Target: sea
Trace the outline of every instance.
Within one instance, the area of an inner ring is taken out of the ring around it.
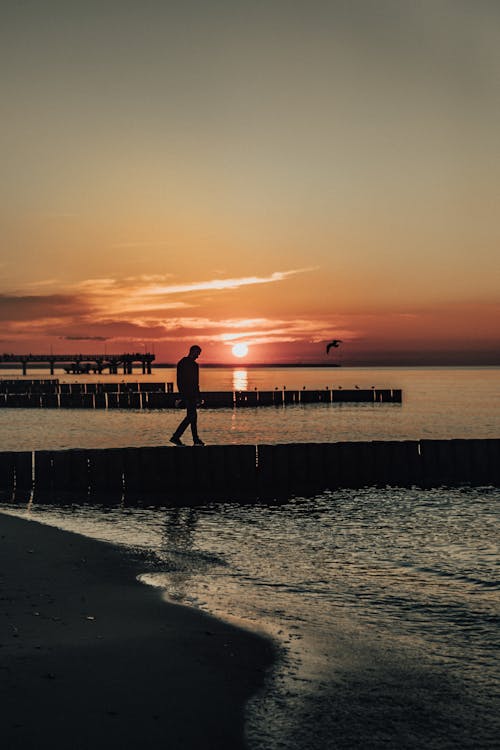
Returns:
[[[15,504],[5,496],[1,510],[147,553],[148,563],[140,580],[160,588],[168,600],[191,606],[268,636],[275,642],[277,658],[263,689],[247,705],[246,730],[250,750],[331,750],[339,748],[500,748],[500,662],[499,658],[500,568],[498,555],[500,488],[465,487],[424,489],[395,487],[326,491],[316,495],[253,503],[213,502],[187,507],[152,506],[147,496],[112,505],[75,501]],[[426,438],[500,438],[500,368],[203,368],[201,363],[201,390],[229,390],[325,388],[403,388],[402,404],[319,404],[237,409],[200,409],[199,433],[208,444],[241,444],[351,440],[396,440]],[[0,450],[164,445],[183,414],[175,410],[156,411],[0,409]],[[118,376],[121,381],[174,382],[174,370],[158,369],[149,376]],[[117,376],[79,376],[56,373],[62,382],[116,380]],[[0,377],[9,379],[20,373],[2,370]],[[34,370],[27,377],[46,377],[46,373]]]

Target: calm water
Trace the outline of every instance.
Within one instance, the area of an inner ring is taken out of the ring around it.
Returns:
[[[144,581],[163,587],[166,596],[270,634],[279,644],[281,657],[263,693],[249,705],[247,726],[251,750],[318,750],[338,748],[498,748],[499,682],[498,641],[500,572],[498,558],[498,518],[500,490],[494,488],[414,490],[370,489],[332,492],[309,498],[294,497],[285,505],[208,504],[197,508],[151,508],[144,496],[141,507],[37,506],[9,510],[88,535],[153,552],[153,565],[144,572]],[[500,437],[500,369],[388,369],[375,371],[346,369],[338,370],[248,370],[245,376],[228,371],[202,370],[205,389],[231,389],[231,379],[247,377],[247,383],[234,387],[319,387],[323,385],[403,387],[403,405],[308,406],[279,409],[203,411],[200,418],[204,436],[211,442],[242,442],[424,437]],[[175,413],[0,410],[2,449],[161,444],[181,415]]]
[[[272,389],[286,385],[288,389],[336,387],[399,387],[403,389],[403,404],[320,404],[278,408],[201,410],[199,422],[200,433],[209,443],[259,443],[317,441],[474,437],[483,438],[500,436],[500,368],[387,368],[372,370],[364,368],[314,368],[242,370],[201,368],[201,386],[206,390]],[[176,410],[153,411],[0,409],[0,450],[34,450],[42,448],[117,447],[165,444],[180,420],[182,414]],[[169,370],[160,370],[150,376],[128,376],[125,380],[173,381],[174,373]],[[100,378],[80,376],[79,381],[94,381]],[[102,376],[101,380],[117,380],[117,376]],[[33,371],[33,376],[43,377],[43,371]],[[7,371],[1,371],[0,376],[7,379]],[[71,382],[78,379],[72,376],[64,379]]]

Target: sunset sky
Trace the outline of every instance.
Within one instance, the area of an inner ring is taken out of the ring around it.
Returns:
[[[0,30],[1,118],[0,352],[110,352],[154,350],[159,361],[176,361],[193,342],[202,345],[204,362],[232,362],[231,345],[239,341],[249,344],[248,362],[341,362],[345,364],[500,364],[499,140],[500,126],[500,5],[490,0],[233,1],[28,0],[3,4]],[[325,356],[325,342],[342,338],[342,346]]]

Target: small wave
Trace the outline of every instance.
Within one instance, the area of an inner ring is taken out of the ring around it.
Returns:
[[[493,590],[500,589],[500,581],[496,580],[485,580],[480,578],[442,569],[435,568],[427,566],[417,566],[403,561],[403,562],[398,563],[398,567],[409,569],[418,573],[422,573],[443,578],[448,578]]]
[[[206,574],[213,568],[227,568],[229,564],[223,557],[214,553],[208,553],[200,551],[190,550],[186,551],[178,550],[166,551],[161,550],[151,552],[150,565],[155,574],[167,573]]]

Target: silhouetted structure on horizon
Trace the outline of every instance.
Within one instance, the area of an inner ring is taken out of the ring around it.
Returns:
[[[143,353],[103,354],[12,354],[5,353],[0,355],[0,362],[6,363],[21,364],[23,376],[27,374],[27,364],[40,364],[47,363],[50,367],[50,374],[54,374],[55,365],[59,364],[69,373],[87,373],[92,372],[100,374],[107,368],[111,374],[117,374],[119,367],[123,367],[123,374],[132,374],[134,363],[142,365],[142,374],[151,374],[151,366],[156,356],[148,352]]]

